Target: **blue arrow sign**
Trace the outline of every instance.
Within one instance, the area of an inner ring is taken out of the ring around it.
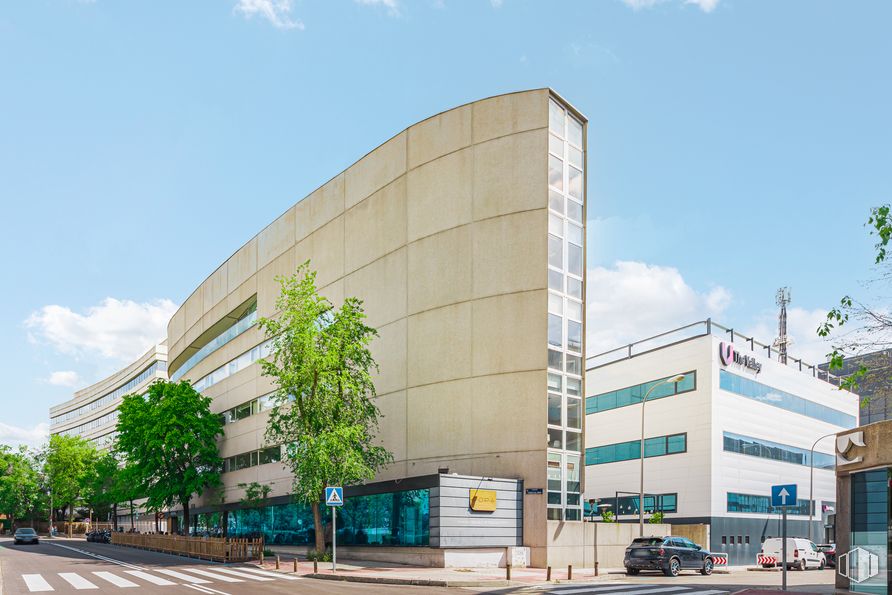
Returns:
[[[343,495],[343,487],[325,487],[325,499],[326,505],[330,507],[335,506],[343,506],[344,502]]]
[[[771,507],[792,506],[797,506],[797,484],[788,484],[786,485],[775,485],[771,487]]]

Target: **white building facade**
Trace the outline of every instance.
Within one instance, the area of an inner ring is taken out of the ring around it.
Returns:
[[[619,521],[637,521],[640,478],[641,403],[645,393],[653,387],[645,407],[645,512],[662,511],[667,523],[709,525],[707,549],[730,554],[730,564],[752,564],[765,538],[780,536],[780,511],[770,508],[770,485],[798,484],[798,502],[788,509],[789,536],[809,537],[817,543],[833,537],[827,520],[836,508],[833,440],[819,438],[857,426],[858,396],[838,388],[834,377],[796,358],[781,356],[775,349],[707,320],[588,359],[586,380],[585,477],[586,515],[606,509],[615,512]],[[811,452],[814,443],[813,523],[809,532]],[[682,382],[655,384],[678,375],[684,375]]]

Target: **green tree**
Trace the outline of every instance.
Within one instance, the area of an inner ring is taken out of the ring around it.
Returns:
[[[378,469],[392,461],[392,455],[384,448],[373,444],[380,413],[374,402],[375,390],[371,374],[377,367],[368,346],[378,332],[366,324],[361,300],[349,296],[338,310],[326,298],[319,295],[315,282],[316,275],[305,262],[293,276],[277,279],[282,288],[276,305],[280,315],[276,318],[261,318],[258,324],[272,340],[270,359],[261,361],[264,375],[272,377],[277,387],[266,430],[266,440],[271,444],[284,444],[284,461],[293,474],[293,493],[296,500],[310,505],[313,512],[317,552],[325,550],[325,540],[320,504],[326,486],[348,485],[372,479]]]
[[[142,498],[147,497],[146,508],[158,511],[178,503],[183,507],[183,530],[188,534],[190,526],[189,504],[193,495],[201,496],[205,489],[219,486],[222,461],[218,453],[217,439],[223,432],[222,421],[219,415],[210,412],[211,399],[199,394],[188,381],[174,382],[159,381],[150,385],[145,396],[129,395],[124,397],[119,408],[116,451],[128,468],[128,475]]]
[[[875,307],[862,300],[847,295],[842,298],[837,306],[831,309],[817,331],[819,336],[829,338],[832,333],[851,323],[858,325],[849,332],[838,334],[832,345],[829,370],[838,372],[843,370],[845,358],[892,347],[892,316],[885,307]],[[887,255],[887,249],[892,236],[892,211],[889,204],[872,208],[866,224],[870,231],[870,235],[876,237],[874,264],[878,267],[879,277],[867,285],[887,285],[892,275],[892,270]],[[860,381],[869,370],[862,362],[856,370],[842,380],[842,387],[854,391],[858,390]]]
[[[114,514],[116,524],[116,504],[120,499],[119,488],[120,470],[118,462],[113,453],[106,451],[98,451],[92,464],[85,475],[84,492],[84,502],[97,515],[101,517],[110,512]]]
[[[613,512],[605,509],[601,511],[601,518],[602,522],[607,523],[613,523],[617,521]]]
[[[22,446],[15,451],[4,445],[0,445],[0,511],[9,516],[12,527],[18,519],[30,516],[33,524],[34,516],[38,506],[42,501],[42,493],[37,459],[26,447]]]
[[[43,457],[46,480],[56,505],[68,510],[68,532],[70,537],[72,533],[72,526],[75,506],[80,505],[91,469],[97,455],[96,449],[92,443],[78,436],[57,435],[51,435]]]
[[[660,511],[652,513],[649,519],[649,523],[654,524],[659,524],[663,523],[664,519],[664,513]]]

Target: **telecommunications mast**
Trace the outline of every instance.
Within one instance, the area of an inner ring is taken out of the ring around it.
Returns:
[[[775,339],[774,344],[778,351],[778,361],[784,364],[787,364],[787,357],[788,347],[791,341],[787,333],[787,306],[791,301],[791,293],[789,287],[783,287],[777,290],[776,297],[776,303],[780,308],[778,319],[778,337]]]

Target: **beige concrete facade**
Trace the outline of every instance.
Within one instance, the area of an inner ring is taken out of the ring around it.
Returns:
[[[167,380],[167,346],[163,343],[151,347],[146,353],[130,364],[99,382],[75,392],[73,398],[50,409],[50,433],[79,435],[100,447],[108,446],[114,437],[116,422],[115,413],[124,395],[141,392],[150,384],[158,379]]]
[[[548,360],[547,333],[549,289],[549,110],[557,103],[579,126],[583,144],[585,119],[551,90],[541,89],[488,98],[441,113],[398,133],[292,207],[233,254],[198,287],[173,316],[167,329],[171,378],[188,360],[190,367],[184,378],[196,382],[213,373],[202,392],[213,399],[212,410],[222,413],[275,390],[256,365],[241,367],[230,363],[265,340],[255,325],[203,356],[201,350],[244,315],[245,305],[255,301],[258,316],[272,316],[279,291],[276,276],[292,274],[301,263],[309,261],[322,292],[337,305],[348,295],[364,299],[369,322],[381,334],[371,347],[381,370],[376,377],[377,401],[382,413],[379,440],[394,454],[394,462],[375,481],[434,474],[444,466],[459,474],[523,479],[527,487],[546,487],[546,387]],[[272,485],[271,497],[290,494],[291,476],[278,462],[223,473],[225,501],[237,502],[243,495],[237,484],[257,481]],[[533,564],[545,565],[547,546],[554,541],[546,526],[545,493],[524,497],[524,545],[531,547]],[[265,412],[226,425],[220,453],[224,458],[264,448]],[[225,370],[227,376],[216,382],[216,370]]]

